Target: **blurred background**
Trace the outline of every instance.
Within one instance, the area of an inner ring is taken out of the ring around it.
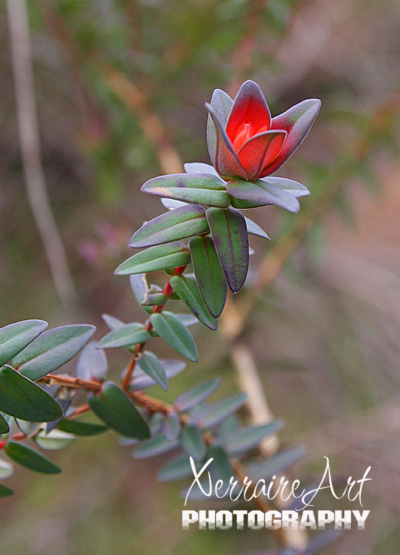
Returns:
[[[275,115],[307,97],[322,98],[322,110],[308,139],[278,174],[303,182],[313,193],[303,201],[300,216],[289,215],[274,206],[253,210],[251,215],[273,238],[268,244],[254,238],[250,279],[244,292],[231,301],[218,333],[196,329],[201,361],[172,382],[169,394],[154,390],[154,394],[171,400],[185,388],[215,374],[224,377],[220,395],[238,390],[246,373],[246,364],[256,365],[271,412],[286,422],[280,443],[306,445],[308,455],[296,465],[294,476],[309,481],[320,476],[327,454],[337,477],[361,476],[368,465],[373,466],[364,506],[372,511],[365,532],[350,531],[323,552],[329,554],[396,554],[400,546],[400,440],[400,173],[399,140],[400,77],[400,3],[395,0],[140,0],[9,0],[0,7],[0,174],[0,284],[1,326],[18,319],[43,318],[55,325],[82,322],[98,325],[97,339],[107,332],[100,315],[106,311],[128,322],[141,316],[126,279],[112,276],[116,266],[130,254],[126,242],[143,221],[164,211],[156,198],[139,193],[143,181],[160,174],[180,171],[182,162],[209,162],[205,141],[206,113],[204,106],[216,86],[234,95],[245,78],[259,82]],[[154,478],[165,457],[136,462],[111,432],[98,437],[83,439],[52,458],[65,470],[55,479],[20,469],[7,484],[17,491],[13,498],[2,501],[0,553],[46,554],[127,553],[174,555],[213,553],[227,555],[266,550],[272,543],[269,532],[181,532],[181,484],[158,484]],[[321,509],[351,508],[345,504],[321,497]],[[124,361],[112,352],[109,360],[117,376]],[[24,23],[24,6],[28,11],[29,41]]]

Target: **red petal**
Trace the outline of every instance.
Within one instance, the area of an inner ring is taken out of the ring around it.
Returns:
[[[212,160],[215,168],[220,175],[226,177],[233,177],[237,176],[247,180],[247,175],[239,160],[237,155],[233,148],[232,144],[222,126],[211,105],[207,103],[206,106],[214,123],[217,135],[217,139],[215,160]]]
[[[287,138],[279,155],[272,165],[264,168],[261,177],[271,174],[279,168],[303,141],[308,133],[320,109],[321,102],[316,99],[309,99],[303,101],[281,114],[273,118],[271,124],[271,129],[277,129],[286,130],[288,134]]]
[[[253,137],[246,142],[240,150],[238,154],[239,159],[250,180],[257,179],[265,166],[272,163],[276,159],[280,152],[284,143],[287,133],[284,131],[278,130],[280,131],[267,131]]]
[[[244,122],[252,124],[254,134],[258,132],[263,126],[267,126],[267,129],[270,129],[271,117],[269,109],[263,94],[258,85],[252,81],[246,81],[241,87],[234,101],[232,109],[227,123],[226,130],[227,134],[232,141],[235,137],[240,125]]]

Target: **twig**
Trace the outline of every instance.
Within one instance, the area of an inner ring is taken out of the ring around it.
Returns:
[[[65,251],[51,207],[46,187],[45,179],[41,161],[39,132],[35,100],[27,9],[25,0],[7,0],[10,35],[15,87],[17,106],[17,113],[20,144],[25,176],[27,195],[33,215],[44,245],[46,254],[57,292],[62,302],[66,305],[76,301],[77,295],[69,268]]]

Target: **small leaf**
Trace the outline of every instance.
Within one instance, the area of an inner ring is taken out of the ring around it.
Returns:
[[[198,320],[211,329],[216,330],[219,323],[210,313],[204,301],[194,276],[189,275],[181,276],[175,275],[170,280],[170,284],[175,292],[177,293],[180,299],[184,301],[196,316]]]
[[[233,413],[240,409],[245,403],[247,398],[246,394],[239,393],[212,405],[205,407],[199,414],[198,413],[193,421],[203,428],[212,427],[220,424]]]
[[[167,198],[170,198],[186,202],[211,206],[224,207],[229,206],[230,199],[225,189],[225,183],[216,175],[206,173],[204,174],[177,174],[161,176],[151,179],[144,184],[141,189],[144,192]]]
[[[171,211],[157,217],[143,225],[132,237],[130,241],[129,246],[133,248],[139,248],[152,246],[179,240],[183,239],[209,231],[204,208],[198,205],[186,205]]]
[[[6,479],[13,475],[14,472],[14,468],[12,464],[7,461],[0,459],[0,478],[1,480]]]
[[[0,485],[0,497],[7,497],[13,495],[14,491],[9,488],[1,484]]]
[[[191,456],[196,460],[201,460],[205,455],[207,450],[203,435],[198,428],[194,425],[188,425],[183,427],[180,437],[180,444],[186,453]]]
[[[10,324],[0,329],[0,366],[2,366],[23,349],[45,330],[48,325],[47,322],[40,320],[27,320]]]
[[[256,481],[262,479],[268,480],[274,475],[280,474],[284,470],[292,466],[300,459],[304,456],[305,452],[304,448],[298,447],[291,447],[280,451],[274,456],[266,461],[259,463],[255,463],[248,465],[248,474]]]
[[[120,328],[126,325],[123,321],[112,316],[107,314],[102,314],[102,318],[111,331],[112,330]]]
[[[201,403],[209,397],[219,386],[221,382],[220,378],[213,378],[187,391],[178,397],[175,402],[174,405],[180,412],[184,412],[190,410]]]
[[[157,384],[153,379],[148,376],[139,368],[137,371],[135,369],[134,377],[131,384],[130,390],[141,390],[146,389]],[[179,374],[186,368],[186,364],[184,361],[171,359],[161,359],[160,362],[162,365],[168,379],[172,378]]]
[[[184,266],[190,263],[190,255],[188,250],[183,243],[176,242],[165,245],[151,247],[131,257],[124,262],[116,269],[115,274],[119,275],[140,274],[155,271]]]
[[[144,373],[149,376],[165,390],[168,390],[168,382],[165,370],[156,355],[148,351],[144,352],[138,361],[138,364]]]
[[[273,184],[266,183],[266,181],[249,182],[241,180],[230,181],[227,185],[227,189],[232,198],[232,206],[243,209],[267,205],[277,205],[293,213],[298,213],[300,208],[299,202],[294,195],[279,187]]]
[[[48,474],[56,474],[61,472],[61,469],[55,465],[47,458],[42,455],[38,452],[22,444],[12,440],[9,440],[6,445],[5,450],[7,455],[15,462],[31,470]]]
[[[247,232],[252,235],[258,236],[266,239],[270,240],[270,238],[267,234],[257,223],[250,219],[246,217],[245,218],[247,228]]]
[[[238,292],[243,286],[247,276],[249,260],[249,251],[247,227],[245,220],[241,213],[237,210],[231,208],[226,210],[215,208],[211,208],[206,211],[207,218],[211,231],[215,248],[229,285],[231,289],[234,293]]]
[[[181,428],[181,423],[180,418],[178,412],[173,411],[168,413],[163,423],[162,430],[165,437],[170,440],[176,440],[180,434]]]
[[[227,484],[232,476],[234,474],[227,454],[225,450],[219,445],[212,445],[208,448],[207,455],[207,459],[212,458],[214,459],[210,470],[215,480],[223,480],[224,483]]]
[[[165,208],[169,209],[167,210],[172,210],[186,205],[187,203],[178,200],[166,198],[161,198],[161,202]]]
[[[74,435],[55,429],[48,433],[41,431],[34,439],[37,445],[43,449],[50,450],[57,450],[62,449],[72,444],[77,439]]]
[[[106,378],[108,366],[105,353],[99,346],[97,342],[91,340],[83,349],[78,359],[76,370],[76,376],[86,380],[97,380],[102,381]]]
[[[140,439],[146,439],[151,435],[147,424],[130,399],[123,390],[113,383],[107,381],[102,388],[100,396],[90,396],[88,400],[90,406],[93,412],[103,421],[109,426],[124,436]]]
[[[99,346],[105,349],[112,348],[126,347],[143,343],[150,339],[150,333],[144,328],[143,324],[137,323],[131,323],[110,332],[99,341]]]
[[[62,409],[58,403],[47,393],[43,389],[7,365],[0,369],[0,409],[6,413],[17,418],[31,422],[50,422],[62,417],[63,413]]]
[[[161,470],[158,475],[158,480],[162,482],[176,481],[185,478],[192,476],[193,474],[190,463],[189,457],[185,454],[186,455],[181,455],[175,458],[166,464]]]
[[[67,362],[79,352],[89,340],[95,331],[96,327],[88,325],[67,325],[49,330],[44,332],[15,357],[11,360],[11,365],[19,370],[21,374],[34,381],[55,370]]]
[[[198,319],[193,315],[192,314],[182,313],[174,313],[181,322],[186,328],[189,328],[199,323]]]
[[[7,422],[1,414],[0,415],[0,435],[8,433],[9,429],[9,426]],[[1,392],[0,395],[1,397]]]
[[[213,317],[218,318],[221,314],[226,301],[227,289],[226,279],[223,272],[212,239],[206,236],[192,238],[190,242],[190,248],[195,275],[201,293],[206,305]]]
[[[193,338],[184,325],[175,314],[164,310],[162,313],[155,313],[151,315],[151,322],[156,332],[172,347],[185,357],[194,362],[198,362],[198,352]]]
[[[146,274],[132,274],[129,278],[131,288],[134,294],[136,301],[140,306],[143,302],[147,294],[149,287],[147,279]]]
[[[276,177],[272,177],[268,176],[259,180],[271,185],[290,193],[297,198],[305,197],[310,195],[310,192],[307,187],[298,182],[286,178]]]
[[[179,443],[178,441],[171,441],[161,434],[142,443],[133,453],[133,457],[136,459],[148,458],[156,456],[162,454],[166,453],[178,447]]]
[[[239,430],[223,442],[225,448],[230,455],[237,455],[248,451],[258,446],[263,439],[269,436],[277,434],[283,428],[283,421],[275,420],[262,425],[247,427]]]
[[[107,430],[107,427],[103,425],[83,421],[75,419],[66,419],[59,422],[58,428],[63,431],[69,433],[79,436],[89,436],[96,435],[103,432]]]

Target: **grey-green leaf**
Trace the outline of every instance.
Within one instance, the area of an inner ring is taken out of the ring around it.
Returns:
[[[104,349],[113,348],[126,347],[146,342],[150,337],[150,333],[144,328],[143,324],[137,323],[131,323],[123,326],[110,332],[99,341],[99,346]]]
[[[224,447],[230,455],[237,455],[248,451],[258,446],[263,439],[269,436],[277,434],[283,428],[283,421],[275,420],[262,425],[247,427],[239,430],[227,439],[224,442]]]
[[[194,362],[198,362],[198,352],[194,341],[190,333],[184,325],[175,314],[164,310],[162,313],[155,313],[151,315],[151,322],[155,330],[168,344],[185,357]]]
[[[217,208],[209,208],[206,213],[209,226],[211,230],[214,245],[224,272],[231,290],[235,293],[241,289],[245,282],[248,270],[249,260],[249,251],[247,227],[243,215],[237,210],[230,208],[225,210]]]
[[[190,255],[188,250],[184,243],[174,242],[165,245],[150,247],[143,251],[136,254],[125,261],[116,269],[115,274],[120,275],[140,274],[155,271],[184,266],[190,263]]]
[[[31,470],[42,473],[51,474],[57,474],[61,472],[61,469],[52,463],[49,459],[38,452],[18,442],[11,440],[9,440],[6,445],[5,450],[7,455],[15,462]]]
[[[174,406],[181,412],[190,410],[204,401],[218,388],[221,382],[220,378],[213,378],[187,391],[179,396],[175,401]]]
[[[91,338],[95,331],[95,327],[90,325],[67,325],[49,330],[44,332],[12,359],[11,364],[13,367],[19,369],[20,373],[34,381],[55,370],[67,362],[77,354]]]
[[[239,393],[212,405],[204,407],[200,413],[196,414],[194,421],[200,426],[204,428],[213,427],[219,425],[227,418],[242,407],[245,403],[247,398],[246,394]]]
[[[190,248],[195,275],[202,296],[211,314],[217,319],[220,315],[225,305],[227,293],[227,282],[219,261],[213,242],[210,237],[206,236],[192,238],[190,242]]]
[[[47,322],[40,320],[27,320],[10,324],[0,329],[0,366],[2,366],[23,349],[45,330],[48,325]]]
[[[208,232],[208,227],[204,207],[197,205],[186,205],[163,214],[144,224],[132,237],[129,244],[130,247],[137,248],[147,247],[179,240],[203,233]]]
[[[144,373],[150,377],[157,383],[165,390],[168,390],[168,382],[166,373],[161,363],[157,357],[152,352],[146,351],[142,355],[138,361],[139,366]]]
[[[93,412],[104,422],[109,426],[124,436],[131,437],[138,439],[146,439],[151,435],[147,424],[128,396],[120,387],[113,383],[107,382],[103,387],[100,396],[93,395],[89,397],[88,402]]]
[[[32,422],[51,422],[63,416],[62,408],[52,396],[47,393],[40,387],[7,365],[0,369],[0,409],[11,416]]]
[[[247,466],[248,474],[256,481],[262,479],[269,480],[274,474],[278,474],[290,467],[294,465],[297,461],[303,457],[305,453],[305,449],[301,447],[290,447],[280,451],[274,456],[266,461],[253,463]]]
[[[174,411],[167,413],[162,426],[162,431],[166,438],[170,440],[175,440],[178,438],[181,428],[181,424],[180,417],[178,413]]]
[[[134,451],[133,456],[135,459],[148,458],[156,456],[162,454],[166,453],[178,447],[179,443],[176,439],[172,441],[168,439],[163,435],[158,435],[144,442]]]
[[[94,341],[90,341],[83,349],[79,356],[76,368],[76,375],[81,378],[87,380],[97,380],[102,381],[106,378],[108,366],[106,355],[103,349],[99,348],[99,344]]]
[[[209,206],[226,207],[230,205],[230,198],[225,189],[225,184],[222,179],[215,175],[206,173],[202,174],[188,174],[182,173],[162,176],[151,179],[144,184],[141,189],[144,192],[163,197],[170,198],[190,203],[205,205]]]
[[[270,240],[270,238],[267,234],[257,223],[250,219],[246,217],[245,218],[247,229],[248,234],[249,234],[261,237]]]
[[[195,277],[191,275],[183,275],[179,276],[173,276],[170,280],[170,284],[181,300],[185,302],[201,323],[213,330],[217,329],[218,325],[217,319],[212,316],[207,307],[202,296]]]
[[[205,456],[207,448],[204,438],[197,426],[190,424],[191,425],[184,426],[181,432],[180,439],[180,444],[186,453],[191,456],[196,460],[201,460]]]
[[[7,497],[13,495],[14,491],[9,488],[1,484],[0,485],[0,497]]]

